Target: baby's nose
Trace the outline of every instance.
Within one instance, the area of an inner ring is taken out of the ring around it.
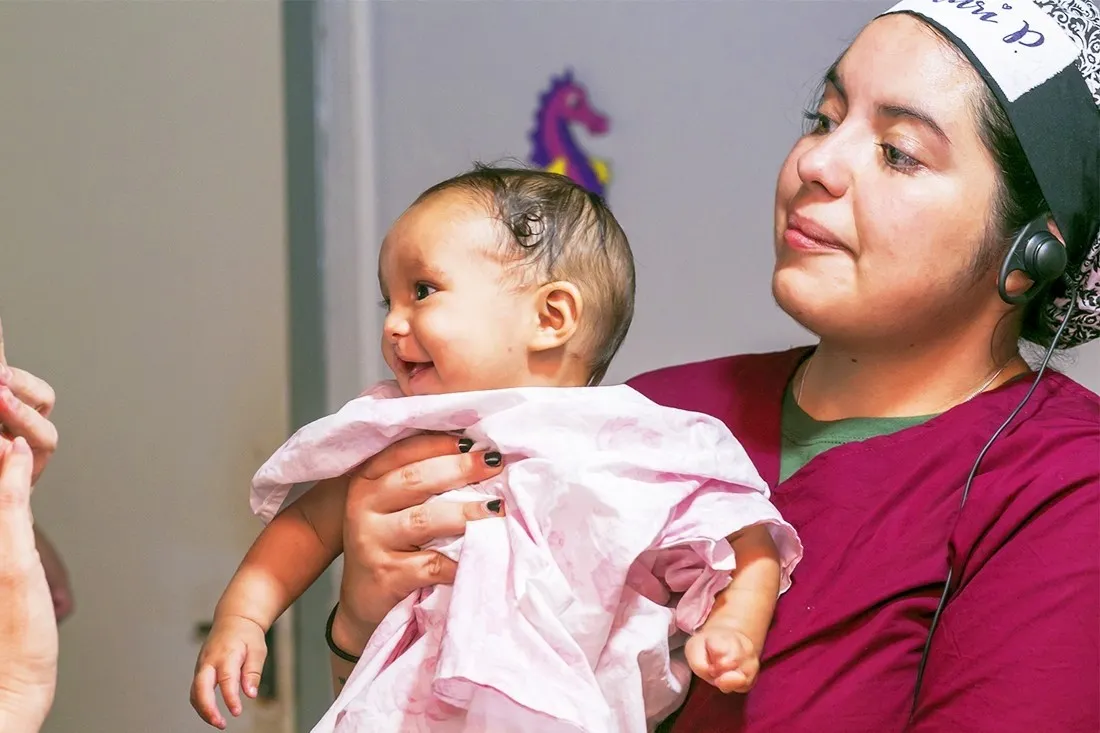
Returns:
[[[385,337],[392,343],[396,343],[401,337],[409,335],[409,325],[407,320],[392,310],[384,319],[383,330]]]

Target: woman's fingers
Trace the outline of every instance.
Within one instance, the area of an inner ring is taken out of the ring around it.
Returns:
[[[32,467],[32,455],[25,442],[17,440],[0,451],[0,537],[3,541],[0,545],[0,559],[4,560],[5,570],[13,568],[40,565],[36,549],[30,505],[30,482]]]
[[[48,418],[54,407],[56,396],[49,384],[28,372],[8,366],[4,349],[3,325],[0,321],[0,445],[6,445],[14,437],[24,437],[34,456],[32,482],[36,481],[48,461],[56,449],[58,440],[57,430]]]
[[[19,400],[44,417],[48,417],[52,411],[56,402],[56,395],[53,389],[47,382],[24,370],[8,367],[9,378],[4,382],[3,386],[7,386]]]
[[[341,585],[341,605],[348,620],[360,619],[359,626],[345,630],[346,639],[364,643],[370,632],[367,626],[377,624],[401,599],[420,587],[453,582],[457,565],[439,553],[419,549],[436,539],[464,534],[466,522],[503,514],[501,499],[472,502],[437,501],[423,504],[433,496],[491,478],[504,468],[499,452],[471,452],[472,440],[441,434],[422,434],[397,442],[370,459],[350,474],[344,506],[344,570]]]
[[[36,481],[42,470],[56,449],[58,440],[57,430],[52,422],[18,398],[8,386],[0,386],[0,440],[10,437],[22,437],[30,447],[34,458],[34,467],[32,480]]]
[[[451,435],[435,433],[415,435],[392,444],[364,463],[353,474],[371,480],[376,479],[396,469],[428,459],[448,455],[455,455],[469,451],[473,444],[471,440]]]
[[[415,580],[415,586],[410,591],[434,585],[446,585],[453,584],[457,571],[457,563],[449,558],[437,552],[429,550],[423,550],[407,554],[405,562],[408,569],[408,577]]]
[[[8,386],[21,401],[29,404],[47,416],[52,409],[55,402],[55,396],[53,390],[46,382],[23,370],[11,368],[8,364],[5,353],[3,327],[2,320],[0,320],[0,386]]]
[[[454,502],[444,501],[415,505],[392,515],[396,521],[395,538],[405,549],[413,550],[423,546],[436,539],[464,534],[467,522],[502,515],[504,511],[502,500],[497,499],[478,502]]]
[[[499,452],[483,452],[432,456],[413,463],[401,465],[374,479],[367,479],[363,473],[353,475],[349,487],[349,502],[366,501],[373,511],[381,513],[396,512],[422,503],[433,496],[455,489],[480,482],[499,474],[503,468],[503,461]]]
[[[341,604],[346,613],[352,606],[359,611],[366,609],[375,613],[379,621],[400,600],[419,589],[435,585],[448,585],[454,582],[457,571],[457,563],[444,555],[432,550],[417,550],[395,555],[373,576],[374,584],[369,592],[353,583],[346,587],[342,587]],[[391,602],[385,604],[385,608],[375,608],[381,596],[389,596]],[[354,618],[374,618],[374,616],[360,616],[352,614]],[[369,597],[361,595],[366,592]]]

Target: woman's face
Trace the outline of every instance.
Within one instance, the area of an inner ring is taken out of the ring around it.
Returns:
[[[995,165],[980,139],[975,105],[982,80],[969,64],[932,31],[910,16],[892,15],[878,19],[866,27],[826,80],[823,101],[813,113],[810,131],[799,139],[780,170],[775,205],[776,259],[772,290],[780,306],[801,324],[824,338],[891,348],[954,333],[979,314],[998,310],[995,272],[975,273],[975,262],[987,232],[996,184]]]

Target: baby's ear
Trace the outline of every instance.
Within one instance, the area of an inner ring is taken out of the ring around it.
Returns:
[[[529,347],[533,351],[543,351],[560,347],[567,343],[577,331],[583,309],[583,301],[580,291],[573,283],[566,281],[556,281],[540,287],[536,295],[536,306],[538,310],[538,323],[536,332]]]

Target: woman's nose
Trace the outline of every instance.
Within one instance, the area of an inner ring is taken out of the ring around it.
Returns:
[[[838,129],[826,135],[815,139],[815,143],[801,154],[797,162],[797,172],[802,183],[807,186],[820,185],[831,197],[840,198],[846,192],[851,179],[852,161],[854,153],[851,140],[843,137]]]

